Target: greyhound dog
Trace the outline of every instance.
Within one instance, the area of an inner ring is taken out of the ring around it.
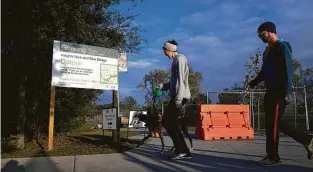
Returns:
[[[164,150],[165,145],[164,143],[162,127],[162,116],[159,110],[157,113],[158,114],[157,117],[148,113],[147,115],[140,113],[135,114],[130,124],[133,125],[137,123],[139,121],[145,122],[147,127],[149,131],[149,134],[144,138],[141,141],[137,146],[138,148],[139,146],[139,145],[144,143],[148,138],[152,137],[152,132],[156,132],[159,134],[162,145],[161,154]],[[179,126],[182,131],[188,138],[191,146],[190,149],[191,151],[193,148],[193,144],[191,136],[189,135],[187,121],[187,117],[185,117],[180,119],[180,126]],[[173,146],[170,151],[173,151],[175,147]]]
[[[162,148],[160,152],[162,153],[164,150],[165,145],[164,142],[162,128],[162,121],[160,115],[160,113],[158,113],[158,116],[154,115],[150,113],[146,114],[140,113],[138,113],[134,115],[132,120],[130,124],[133,125],[140,121],[145,123],[145,127],[147,127],[149,131],[149,134],[141,140],[137,147],[145,142],[148,138],[152,137],[152,132],[156,132],[158,133],[162,144]]]

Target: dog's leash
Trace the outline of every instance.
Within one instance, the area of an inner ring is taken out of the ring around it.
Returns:
[[[152,97],[152,105],[157,116],[157,119],[160,121],[162,121],[162,117],[159,112],[159,111],[156,106],[155,103],[156,103],[156,99],[158,99],[160,104],[161,102],[162,104],[161,96],[165,95],[164,94],[164,91],[157,89],[157,87],[155,83],[156,82],[153,82],[151,87],[153,99]]]

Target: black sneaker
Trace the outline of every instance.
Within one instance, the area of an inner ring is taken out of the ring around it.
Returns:
[[[261,160],[257,162],[257,164],[267,166],[279,164],[281,163],[280,159],[276,160],[275,161],[269,158],[270,157],[266,157]]]
[[[309,160],[312,160],[313,158],[313,139],[312,139],[309,145],[305,146],[305,147],[307,151],[307,156]]]
[[[191,154],[190,154],[181,153],[177,154],[171,157],[168,158],[174,160],[185,159],[190,159],[191,158]]]

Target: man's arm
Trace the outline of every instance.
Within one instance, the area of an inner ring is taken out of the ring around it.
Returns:
[[[256,77],[256,78],[252,80],[249,84],[250,87],[253,88],[259,84],[260,82],[264,81],[264,69],[263,64],[261,70],[259,73]]]
[[[177,70],[175,71],[179,72],[177,74],[178,79],[177,80],[177,93],[175,101],[176,104],[181,104],[183,99],[184,84],[183,82],[185,74],[186,59],[181,57],[177,59]]]
[[[256,78],[251,81],[250,81],[249,85],[252,89],[253,88],[259,84],[260,82],[264,81],[265,77],[264,79],[264,59],[265,61],[264,57],[267,56],[267,55],[269,51],[268,46],[263,53],[263,64],[260,72],[257,74]]]
[[[282,89],[283,93],[286,95],[290,94],[292,92],[293,78],[293,72],[292,53],[291,47],[289,47],[284,43],[280,43],[280,54],[277,59],[278,61],[278,67],[277,67],[279,78],[278,83],[279,81],[279,86],[278,84],[279,89]]]

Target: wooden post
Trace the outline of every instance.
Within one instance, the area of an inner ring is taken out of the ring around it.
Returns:
[[[258,129],[260,132],[260,97],[258,97]]]
[[[119,112],[118,105],[118,92],[117,90],[113,90],[113,99],[112,97],[113,101],[112,99],[113,103],[113,107],[116,108],[117,108],[116,122],[117,126],[116,130],[112,130],[112,134],[113,140],[114,142],[119,144],[120,138],[120,124],[118,118],[119,120],[118,116]]]
[[[104,137],[105,139],[104,129],[104,125],[103,120],[104,122],[103,108],[102,111],[102,134],[103,138],[102,136],[103,144],[103,148],[105,145],[105,140]]]
[[[119,99],[119,92],[117,91],[116,90],[117,94],[116,92],[117,97],[116,95],[117,101],[117,108],[116,112],[117,114],[116,118],[117,122],[117,142],[120,147],[120,125],[121,125],[119,116],[120,112]]]
[[[115,104],[116,106],[115,101],[115,90],[113,90],[112,93],[112,108],[116,107]],[[114,143],[116,140],[116,130],[113,129],[112,132],[112,137]]]
[[[49,122],[49,126],[48,143],[48,151],[54,150],[53,149],[53,145],[54,129],[54,117],[55,101],[55,93],[56,91],[54,86],[51,87],[50,103],[50,107]]]

